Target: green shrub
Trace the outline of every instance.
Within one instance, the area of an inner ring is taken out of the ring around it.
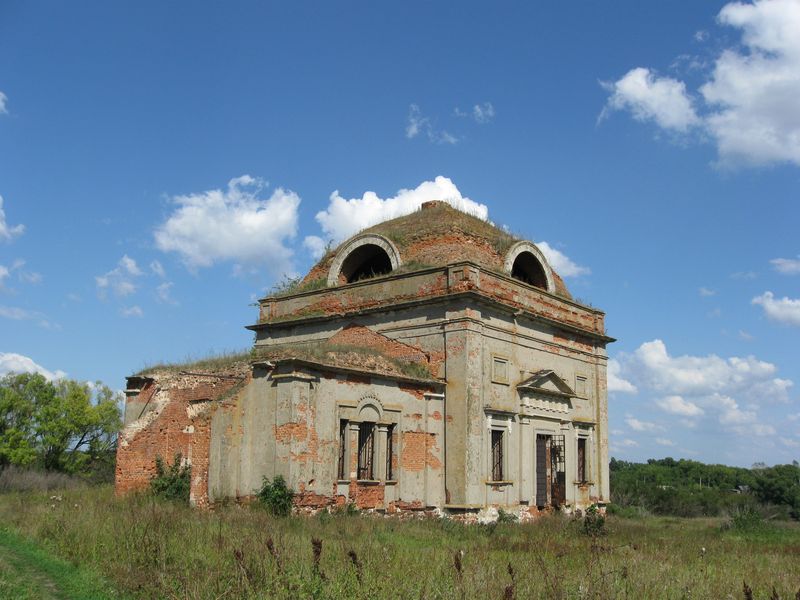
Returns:
[[[605,526],[605,517],[599,510],[597,506],[593,504],[586,509],[583,521],[583,529],[585,534],[594,537],[607,534]]]
[[[151,490],[155,496],[169,500],[174,500],[188,503],[190,495],[191,469],[189,465],[181,465],[182,455],[177,453],[172,464],[166,468],[162,456],[157,456],[155,460],[156,468],[156,474],[151,480],[150,484]]]
[[[277,516],[286,516],[290,514],[292,506],[293,493],[288,487],[282,475],[277,475],[272,481],[264,476],[262,487],[258,490],[257,495],[258,499],[266,508],[270,514]]]
[[[732,529],[738,531],[752,531],[761,529],[765,527],[766,523],[762,515],[757,508],[751,505],[744,505],[739,507],[731,513],[729,521],[723,524],[723,529]]]
[[[513,513],[503,510],[501,507],[498,511],[498,516],[497,523],[516,523],[518,520],[518,516]]]
[[[648,513],[645,509],[639,506],[624,506],[614,503],[607,504],[607,513],[616,517],[632,519],[648,517]]]

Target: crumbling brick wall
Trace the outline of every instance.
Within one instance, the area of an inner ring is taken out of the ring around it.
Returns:
[[[119,433],[115,478],[115,493],[119,495],[147,488],[156,473],[155,459],[159,456],[169,464],[178,453],[192,467],[190,499],[193,504],[202,506],[208,504],[208,473],[210,440],[211,436],[210,413],[217,401],[247,380],[247,371],[241,368],[220,376],[214,375],[159,373],[152,375],[138,394],[130,397],[129,402],[147,403],[138,419],[130,423]]]

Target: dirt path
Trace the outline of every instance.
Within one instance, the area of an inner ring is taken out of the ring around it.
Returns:
[[[34,544],[5,529],[0,528],[0,600],[102,600],[118,597],[98,576],[52,556]]]
[[[52,579],[23,557],[14,553],[6,547],[0,547],[0,598],[40,598],[44,600],[59,600],[67,597],[59,593],[58,586]]]

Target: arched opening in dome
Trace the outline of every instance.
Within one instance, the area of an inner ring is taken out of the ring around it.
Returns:
[[[531,252],[523,251],[514,260],[511,272],[511,276],[530,285],[546,290],[548,289],[547,278],[544,268],[536,257]]]
[[[340,272],[340,278],[342,278],[348,283],[354,282],[389,273],[392,271],[392,263],[390,258],[386,251],[378,245],[372,244],[363,244],[351,252],[343,262]]]

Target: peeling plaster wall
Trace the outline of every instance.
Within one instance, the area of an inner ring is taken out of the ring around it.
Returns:
[[[261,302],[261,316],[266,325],[256,326],[256,348],[326,342],[371,346],[390,357],[425,362],[442,386],[405,382],[365,371],[358,374],[282,362],[274,369],[257,365],[243,387],[228,395],[234,383],[164,375],[128,398],[117,471],[117,493],[147,486],[156,453],[168,458],[178,450],[193,463],[192,499],[196,504],[252,496],[266,478],[282,475],[295,492],[297,505],[315,508],[348,502],[389,511],[433,507],[474,508],[488,505],[517,506],[535,501],[535,444],[537,432],[566,436],[566,501],[577,508],[608,498],[607,385],[603,314],[466,262],[404,275],[392,276]],[[578,374],[585,379],[585,392],[570,399],[569,410],[558,410],[552,399],[522,396],[516,385],[541,370],[552,370],[574,390]],[[357,481],[358,422],[376,421],[378,475],[374,481]],[[493,427],[505,430],[504,482],[491,481],[490,431]],[[577,435],[586,435],[589,485],[577,484]],[[347,474],[338,480],[340,420],[349,422],[345,435]],[[394,478],[385,480],[386,439],[393,424]],[[495,356],[508,361],[505,382],[493,377]],[[376,405],[377,416],[361,412],[369,404]],[[377,333],[406,346],[379,339]]]
[[[210,500],[251,496],[260,486],[264,477],[283,476],[291,488],[297,492],[296,503],[314,508],[353,501],[363,508],[391,509],[397,506],[437,506],[443,503],[443,397],[431,396],[427,387],[400,383],[377,376],[355,377],[333,371],[279,368],[272,372],[258,369],[248,387],[214,412],[211,427],[211,462],[209,472]],[[395,424],[395,478],[388,483],[382,470],[386,460],[385,447],[376,444],[375,460],[377,475],[375,481],[359,482],[356,477],[358,408],[366,401],[382,408],[378,424]],[[346,480],[337,479],[339,444],[340,418],[356,425],[347,432],[350,462]]]
[[[238,386],[247,384],[249,367],[245,365],[221,378],[203,375],[160,373],[154,375],[139,393],[128,397],[128,403],[137,408],[147,406],[138,418],[128,421],[119,436],[115,476],[115,490],[118,495],[146,488],[156,472],[155,459],[159,456],[170,465],[175,455],[180,454],[184,463],[192,465],[190,497],[192,504],[202,506],[208,503],[208,469],[210,450],[210,416],[225,395],[236,392]]]

